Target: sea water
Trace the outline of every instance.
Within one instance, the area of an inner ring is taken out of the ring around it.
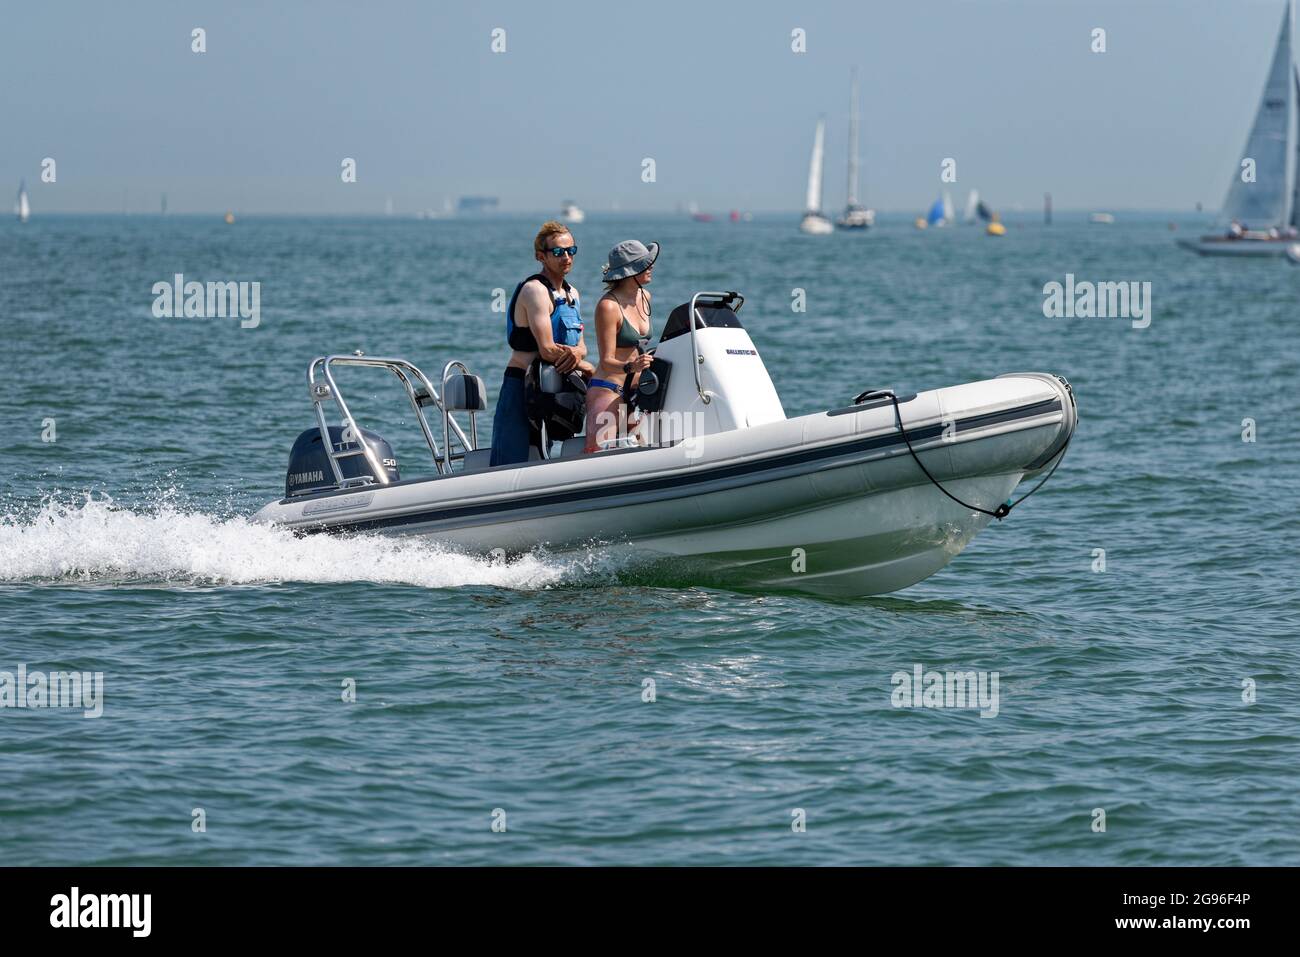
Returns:
[[[578,228],[575,273],[589,330],[606,249],[627,237],[663,244],[653,283],[655,328],[697,289],[739,289],[747,298],[741,314],[792,417],[843,405],[864,388],[929,389],[1025,370],[1064,374],[1079,397],[1080,430],[1049,484],[927,581],[888,597],[850,601],[714,590],[634,566],[612,549],[494,561],[417,539],[306,537],[249,523],[250,514],[282,493],[289,445],[312,421],[303,371],[313,356],[356,350],[411,359],[433,376],[454,357],[484,376],[494,399],[506,355],[500,303],[529,272],[537,217],[449,220],[52,216],[0,225],[0,315],[8,359],[0,379],[0,672],[103,674],[102,714],[58,704],[0,707],[0,854],[8,864],[1300,864],[1297,553],[1300,270],[1284,262],[1201,259],[1173,243],[1204,225],[1188,217],[1122,216],[1110,227],[1060,213],[1052,226],[1013,216],[1000,240],[975,227],[918,232],[900,215],[863,235],[801,236],[795,216],[703,224],[674,217],[593,216]],[[390,376],[344,369],[343,386],[360,421],[393,441],[405,477],[429,470],[428,455]],[[1149,284],[1149,321],[1044,314],[1047,285],[1067,279]],[[260,283],[260,318],[155,315],[153,287],[180,274],[189,282]],[[949,675],[997,696],[995,708],[949,697]]]

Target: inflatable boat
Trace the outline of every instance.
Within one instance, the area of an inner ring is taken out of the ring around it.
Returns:
[[[354,354],[316,357],[306,373],[317,425],[299,436],[292,449],[284,497],[263,507],[255,518],[306,533],[425,535],[467,552],[510,557],[542,547],[553,554],[612,545],[638,562],[665,563],[675,577],[707,585],[849,597],[886,593],[914,584],[947,565],[987,523],[1010,513],[1012,494],[1025,479],[1045,480],[1060,462],[1078,421],[1070,384],[1051,373],[1020,373],[912,394],[869,389],[825,411],[788,419],[755,344],[738,317],[744,298],[736,292],[701,292],[671,313],[636,392],[641,422],[625,448],[585,454],[583,437],[544,445],[528,463],[490,467],[491,448],[479,445],[475,417],[487,409],[484,382],[459,361],[446,363],[439,388],[407,360]],[[341,365],[386,369],[400,381],[433,459],[428,475],[403,479],[389,443],[355,422],[333,373]],[[326,407],[337,411],[337,425],[327,420]]]

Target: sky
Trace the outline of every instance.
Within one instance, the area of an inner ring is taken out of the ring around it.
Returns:
[[[466,193],[496,195],[504,211],[550,211],[570,197],[589,211],[671,211],[693,201],[706,210],[796,211],[802,207],[817,116],[827,117],[825,210],[844,204],[850,68],[861,73],[862,201],[883,211],[921,212],[939,192],[942,160],[956,159],[955,202],[975,187],[998,208],[1038,208],[1049,191],[1057,209],[1168,210],[1217,209],[1245,144],[1281,19],[1284,0],[895,0],[528,2],[101,2],[6,0],[0,40],[0,188],[11,193],[25,177],[34,209],[58,212],[156,211],[165,192],[172,212],[381,214],[390,198],[397,214],[436,209]],[[40,182],[44,158],[56,160],[57,182]],[[341,181],[343,158],[356,160],[356,183]],[[190,50],[195,27],[206,30],[206,53]],[[806,31],[806,52],[791,51],[794,29]],[[1091,51],[1097,27],[1106,30],[1106,52]],[[644,159],[654,159],[655,182],[642,182]],[[492,52],[495,29],[504,30],[505,52]]]

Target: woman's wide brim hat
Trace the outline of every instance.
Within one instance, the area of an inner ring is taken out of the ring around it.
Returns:
[[[657,259],[660,251],[659,243],[651,242],[648,247],[637,240],[628,240],[619,243],[611,249],[602,277],[602,281],[610,282],[637,275],[651,267]]]

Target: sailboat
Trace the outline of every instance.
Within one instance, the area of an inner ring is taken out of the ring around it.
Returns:
[[[999,214],[993,210],[982,200],[977,200],[975,213],[980,220],[986,223],[986,235],[999,237],[1006,235],[1006,227],[1000,220]]]
[[[24,223],[28,221],[30,216],[30,206],[27,192],[25,188],[25,181],[21,181],[16,201],[15,212],[19,222]]]
[[[1300,218],[1300,175],[1292,174],[1293,188],[1287,189],[1289,159],[1294,135],[1300,147],[1300,137],[1291,131],[1292,119],[1300,103],[1300,78],[1292,57],[1293,0],[1287,0],[1272,62],[1243,156],[1254,160],[1255,176],[1253,182],[1242,181],[1243,167],[1239,164],[1234,168],[1233,179],[1224,202],[1220,218],[1229,224],[1225,233],[1178,240],[1180,245],[1204,255],[1269,256],[1283,254],[1296,239]]]
[[[943,195],[936,199],[925,215],[916,219],[915,224],[918,229],[924,229],[929,226],[940,227],[949,225],[955,219],[950,196],[946,191]]]
[[[822,178],[824,154],[824,133],[825,121],[822,117],[817,124],[809,172],[806,207],[806,212],[800,223],[801,232],[816,235],[832,234],[834,228],[830,220],[821,213],[822,185]]]
[[[963,217],[963,222],[969,225],[975,222],[980,204],[979,195],[977,190],[971,189],[968,195]]]
[[[874,224],[875,212],[860,205],[858,199],[859,164],[858,145],[858,126],[859,118],[857,73],[854,69],[851,81],[851,97],[847,196],[845,209],[837,224],[840,228],[861,230],[869,228]]]

